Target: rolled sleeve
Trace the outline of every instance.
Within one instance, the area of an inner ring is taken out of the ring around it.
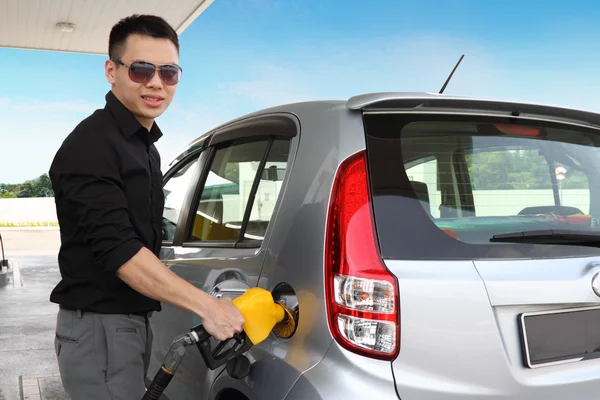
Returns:
[[[120,244],[115,248],[109,251],[103,258],[102,262],[105,266],[105,270],[108,272],[114,273],[124,264],[128,261],[144,247],[140,241],[136,239],[130,239]]]
[[[107,273],[114,273],[144,246],[133,228],[128,211],[128,202],[123,189],[123,184],[119,171],[119,160],[108,140],[100,138],[87,141],[81,140],[70,148],[69,152],[63,155],[60,168],[58,187],[61,202],[75,218],[83,232],[85,242],[90,248],[96,261],[101,264]]]

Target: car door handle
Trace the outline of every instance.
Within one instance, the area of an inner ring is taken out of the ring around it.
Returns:
[[[219,283],[212,289],[210,293],[212,297],[221,298],[224,296],[232,298],[235,298],[245,293],[251,286],[246,283],[246,282],[234,279],[226,280]]]

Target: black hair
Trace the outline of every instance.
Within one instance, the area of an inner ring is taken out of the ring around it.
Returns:
[[[122,19],[116,24],[112,28],[110,32],[109,39],[108,54],[110,59],[119,58],[122,56],[127,38],[131,35],[136,34],[162,39],[168,39],[174,44],[179,52],[179,42],[177,33],[164,19],[158,16],[150,15],[143,15],[135,14]]]

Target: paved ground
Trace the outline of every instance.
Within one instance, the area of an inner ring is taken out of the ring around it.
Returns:
[[[2,237],[7,258],[10,258],[10,255],[16,255],[20,256],[27,255],[47,255],[56,256],[60,245],[60,237],[58,229],[54,228],[49,229],[41,228],[33,230],[9,228],[0,228],[0,233]]]
[[[41,400],[62,400],[67,398],[62,389],[54,352],[53,340],[57,306],[48,301],[49,294],[60,278],[56,257],[60,241],[57,230],[33,231],[0,229],[4,244],[6,255],[13,267],[9,270],[7,285],[0,287],[0,358],[0,400],[18,400],[22,399]]]

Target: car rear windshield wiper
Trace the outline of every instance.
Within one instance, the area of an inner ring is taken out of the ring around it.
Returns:
[[[544,244],[561,244],[572,245],[595,246],[600,246],[600,233],[594,233],[587,231],[563,230],[536,230],[532,231],[525,231],[494,235],[489,242],[506,242],[521,243]]]

